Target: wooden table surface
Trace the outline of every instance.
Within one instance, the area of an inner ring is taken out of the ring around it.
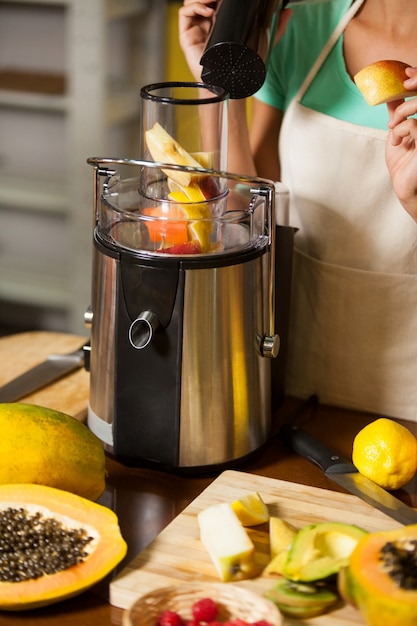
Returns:
[[[159,532],[213,481],[216,475],[188,475],[172,474],[142,467],[126,467],[108,456],[107,461],[107,487],[100,501],[117,512],[122,533],[128,544],[128,554],[120,567],[129,562],[156,537]],[[29,612],[0,612],[0,626],[52,626],[100,626],[121,625],[123,611],[108,604],[109,577],[89,591],[69,600]],[[82,338],[58,333],[37,332],[17,334],[0,339],[0,357],[3,365],[0,375],[0,385],[46,358],[49,354],[74,350],[82,344]],[[260,475],[338,491],[344,491],[324,476],[320,469],[285,448],[278,439],[272,438],[253,458],[239,465],[238,469]],[[365,424],[375,419],[374,415],[319,405],[305,408],[297,422],[343,456],[350,457],[353,437]],[[20,400],[62,410],[81,419],[85,419],[88,396],[88,373],[79,371],[43,390]],[[287,398],[273,416],[275,429],[304,404],[300,399]],[[417,486],[416,477],[396,495],[412,506],[417,506]],[[407,426],[417,435],[416,425],[407,422]]]

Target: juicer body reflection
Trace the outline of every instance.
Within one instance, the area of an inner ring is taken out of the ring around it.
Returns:
[[[254,452],[269,438],[271,426],[271,363],[277,351],[278,339],[274,332],[274,255],[273,186],[266,181],[241,179],[222,173],[222,180],[247,187],[248,207],[233,211],[235,201],[242,203],[233,190],[218,200],[224,203],[224,211],[215,213],[212,226],[214,240],[210,253],[182,254],[162,252],[150,244],[146,224],[137,219],[137,209],[131,201],[142,204],[140,177],[121,181],[103,168],[103,160],[91,160],[96,167],[96,194],[90,371],[91,383],[88,424],[115,457],[129,464],[153,463],[162,467],[191,469],[230,465]],[[103,189],[99,188],[104,175],[106,182]],[[150,163],[144,169],[156,167]]]

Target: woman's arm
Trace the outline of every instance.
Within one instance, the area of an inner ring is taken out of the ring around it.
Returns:
[[[229,133],[228,156],[228,168],[229,172],[250,176],[256,175],[274,180],[279,180],[278,139],[283,112],[253,99],[250,132],[248,129],[246,100],[236,100],[230,99],[228,104],[229,110],[228,121]],[[201,69],[200,60],[205,47],[215,13],[215,3],[211,0],[184,0],[184,4],[179,10],[179,41],[187,62],[194,77],[198,82],[201,77]],[[281,13],[275,41],[283,34],[291,14],[291,10],[285,10]]]
[[[283,115],[282,111],[255,99],[253,101],[251,126],[250,131],[250,144],[257,175],[266,178],[276,181],[280,181],[280,169],[278,149],[278,142]]]

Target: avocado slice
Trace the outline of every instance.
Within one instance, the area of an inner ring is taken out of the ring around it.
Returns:
[[[368,532],[358,526],[345,524],[340,522],[325,522],[307,526],[298,531],[292,543],[283,568],[283,573],[286,578],[295,581],[311,582],[321,580],[337,573],[343,567],[347,565],[351,554],[358,541]]]

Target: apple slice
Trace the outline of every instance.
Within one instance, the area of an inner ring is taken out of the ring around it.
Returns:
[[[218,197],[221,192],[220,187],[216,178],[210,175],[202,175],[198,180],[198,185],[205,200],[209,200]],[[201,165],[205,169],[214,169],[214,152],[197,152],[191,154]]]
[[[198,241],[188,241],[188,242],[176,245],[171,246],[167,248],[160,249],[159,252],[174,255],[181,255],[179,256],[188,255],[198,254],[202,253],[201,246]]]
[[[354,75],[354,81],[367,103],[372,106],[417,95],[417,91],[413,91],[405,89],[403,82],[408,78],[405,71],[409,64],[394,60],[381,60],[368,65],[363,68]]]
[[[203,195],[206,200],[210,200],[217,197],[222,193],[216,179],[210,175],[203,175],[199,177],[198,182],[199,187]]]
[[[207,151],[201,151],[199,152],[192,152],[191,155],[197,161],[200,163],[200,166],[206,169],[214,169],[214,153]]]
[[[157,162],[200,168],[207,168],[207,164],[212,162],[213,156],[211,152],[202,152],[194,153],[196,157],[188,153],[157,121],[152,128],[145,132],[145,141],[153,160]],[[211,199],[217,197],[220,193],[220,189],[214,177],[202,174],[196,175],[186,171],[165,169],[164,172],[171,181],[174,181],[188,197],[191,202],[198,202]]]
[[[241,524],[229,503],[221,503],[209,507],[198,513],[198,522],[200,530],[200,538],[211,558],[220,577],[223,582],[235,581],[254,577],[259,573],[259,569],[255,562],[255,552],[254,545],[245,529]]]
[[[145,141],[153,160],[157,162],[201,168],[201,164],[195,159],[156,121],[153,127],[145,132]],[[164,173],[175,182],[182,187],[187,187],[191,184],[192,178],[192,174],[185,171],[167,169]]]

